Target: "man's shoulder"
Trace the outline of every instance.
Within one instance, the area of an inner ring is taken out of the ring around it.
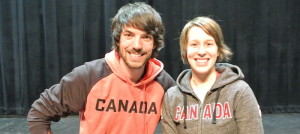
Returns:
[[[156,78],[155,80],[162,85],[165,90],[165,91],[169,88],[175,85],[176,85],[175,80],[164,70],[162,70]]]
[[[99,59],[98,59],[86,62],[82,65],[75,68],[74,68],[73,72],[90,77],[93,76],[97,78],[98,79],[106,76],[112,73],[112,71],[108,65],[105,59],[103,58]]]

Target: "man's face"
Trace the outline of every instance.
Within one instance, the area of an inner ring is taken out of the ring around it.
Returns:
[[[145,67],[145,65],[150,58],[152,54],[153,49],[155,48],[154,45],[154,40],[152,35],[146,33],[146,32],[133,27],[124,26],[124,27],[120,35],[120,40],[118,44],[119,48],[119,52],[120,58],[121,56],[120,62],[124,62],[129,68],[134,69],[140,69]]]

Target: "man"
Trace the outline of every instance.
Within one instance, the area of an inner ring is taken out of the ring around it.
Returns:
[[[174,81],[163,69],[163,63],[154,58],[158,55],[159,50],[163,47],[163,41],[164,27],[160,15],[153,8],[146,4],[137,2],[139,3],[128,4],[120,8],[118,12],[112,20],[112,30],[113,50],[106,54],[104,58],[85,63],[85,64],[76,68],[71,72],[62,78],[59,84],[53,86],[43,92],[38,100],[34,102],[27,118],[31,133],[41,134],[51,132],[50,125],[51,121],[57,121],[61,118],[75,112],[79,112],[80,118],[80,134],[122,133],[126,134],[131,133],[141,134],[154,133],[156,126],[160,119],[161,106],[164,90],[176,84]]]

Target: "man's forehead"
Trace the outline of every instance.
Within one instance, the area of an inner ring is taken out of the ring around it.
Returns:
[[[147,32],[143,30],[130,26],[123,26],[122,32],[126,32],[137,33],[147,34]]]

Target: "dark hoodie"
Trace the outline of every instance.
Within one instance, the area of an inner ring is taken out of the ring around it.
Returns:
[[[177,77],[177,85],[169,89],[165,95],[163,105],[163,112],[162,114],[163,118],[162,123],[163,129],[163,133],[172,134],[177,134],[175,133],[183,134],[187,133],[194,134],[264,134],[260,109],[258,103],[252,90],[247,83],[243,80],[244,76],[239,67],[225,63],[216,63],[216,70],[221,74],[207,93],[203,102],[201,102],[193,91],[190,84],[190,80],[192,73],[190,69],[185,70]]]
[[[116,51],[111,51],[104,58],[85,63],[84,65],[77,67],[71,72],[62,78],[61,82],[45,90],[41,95],[39,99],[34,102],[27,118],[30,132],[33,134],[47,134],[50,128],[51,121],[57,121],[61,118],[75,112],[80,112],[80,134],[154,134],[158,121],[160,120],[161,114],[162,101],[165,90],[175,85],[175,82],[167,72],[163,69],[164,65],[157,59],[150,59],[147,64],[147,69],[142,80],[135,84],[130,82],[124,74],[119,62],[119,57]]]

